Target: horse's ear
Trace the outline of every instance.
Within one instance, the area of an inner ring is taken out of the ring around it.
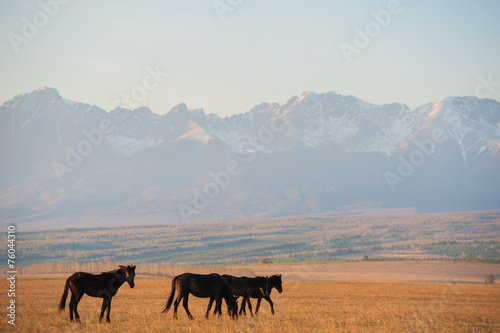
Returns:
[[[137,265],[133,265],[132,267],[131,265],[132,270],[134,270],[135,272],[136,266]]]

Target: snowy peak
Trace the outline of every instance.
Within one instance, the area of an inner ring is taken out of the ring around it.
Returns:
[[[54,88],[41,88],[31,92],[17,95],[11,100],[4,103],[0,108],[0,129],[7,130],[12,134],[27,133],[32,130],[34,135],[42,136],[41,130],[52,138],[56,133],[60,142],[62,138],[61,135],[68,131],[61,131],[62,127],[67,127],[78,128],[84,125],[85,120],[78,113],[73,106],[65,102]]]
[[[214,139],[198,124],[198,123],[193,120],[191,120],[186,132],[179,137],[178,140],[188,139],[192,139],[197,140],[205,144],[209,142],[209,141]]]
[[[57,141],[62,141],[61,133],[81,132],[83,128],[97,128],[102,120],[108,118],[113,122],[114,130],[106,138],[119,156],[130,156],[141,150],[186,139],[195,140],[205,144],[214,139],[220,140],[230,151],[249,151],[262,150],[268,152],[288,150],[294,147],[303,146],[315,148],[334,146],[344,152],[375,152],[390,156],[398,153],[411,141],[428,135],[429,130],[442,130],[461,153],[465,162],[473,155],[490,150],[494,145],[489,142],[500,142],[500,105],[497,101],[472,97],[449,97],[434,103],[424,105],[412,111],[405,105],[397,103],[378,105],[365,102],[353,96],[345,96],[332,92],[318,94],[307,91],[290,99],[285,105],[261,103],[245,113],[222,118],[215,114],[206,115],[202,108],[191,110],[182,102],[164,115],[153,114],[147,106],[132,110],[118,108],[108,113],[97,106],[73,102],[62,98],[54,88],[42,88],[31,92],[18,95],[0,107],[0,120],[3,128],[8,128],[11,133],[22,131],[30,124],[49,123],[58,135]],[[270,139],[263,140],[267,135]]]
[[[324,145],[337,145],[348,151],[374,151],[387,152],[397,147],[400,140],[408,134],[408,123],[412,122],[406,119],[409,110],[405,105],[397,104],[391,104],[379,106],[364,102],[352,96],[343,96],[332,92],[323,94],[306,93],[299,97],[292,98],[282,109],[281,113],[292,123],[290,136],[296,138],[302,143],[312,147],[318,147]]]
[[[24,112],[28,113],[32,115],[40,110],[46,109],[51,105],[58,103],[62,103],[62,99],[56,89],[52,88],[48,88],[44,87],[27,93],[20,94],[16,96],[11,100],[4,103],[2,107],[10,110],[20,112]]]
[[[42,99],[61,99],[61,97],[59,93],[55,88],[49,87],[42,87],[37,89],[30,92],[22,93],[14,97],[14,100],[19,99],[24,99],[40,101]]]
[[[428,116],[423,126],[430,129],[442,131],[447,137],[452,145],[459,151],[466,166],[467,166],[470,160],[487,151],[495,152],[495,144],[489,142],[495,142],[500,140],[500,103],[493,100],[485,99],[480,99],[473,97],[451,97],[442,100],[436,104]]]

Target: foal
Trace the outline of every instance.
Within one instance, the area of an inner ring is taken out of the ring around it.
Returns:
[[[263,298],[267,300],[271,307],[271,312],[274,316],[275,312],[273,303],[270,297],[273,288],[277,289],[279,293],[282,293],[282,278],[281,274],[278,275],[274,275],[268,278],[269,283],[268,287],[270,288],[268,290],[269,292],[267,296],[263,294],[260,290],[255,290],[250,296],[250,298],[257,298],[257,304],[255,314],[257,314],[260,307],[261,301]],[[245,303],[243,302],[240,309],[240,313],[246,314],[245,307]],[[249,308],[251,307],[250,300],[248,297],[247,302],[249,304]]]
[[[245,277],[237,277],[229,275],[223,275],[223,278],[228,282],[232,289],[235,296],[243,296],[242,309],[244,306],[246,301],[250,298],[251,294],[258,291],[266,297],[269,293],[268,277],[257,277],[253,278]],[[249,301],[248,301],[250,313],[253,316],[251,305]],[[240,316],[242,312],[240,308]]]

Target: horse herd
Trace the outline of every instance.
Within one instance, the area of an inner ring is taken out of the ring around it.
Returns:
[[[190,293],[197,298],[210,298],[205,316],[208,320],[210,310],[215,300],[215,307],[214,314],[222,315],[222,299],[226,302],[228,313],[234,320],[241,314],[246,314],[245,303],[253,316],[250,298],[258,299],[255,314],[257,314],[262,298],[266,299],[270,303],[272,315],[274,312],[274,306],[269,296],[273,288],[277,289],[280,294],[282,290],[282,282],[281,275],[274,275],[270,277],[236,277],[229,275],[221,275],[214,273],[205,275],[201,274],[186,273],[173,277],[171,291],[163,313],[168,312],[173,302],[174,312],[173,317],[177,320],[177,310],[181,300],[189,319],[194,319],[188,308],[188,301]],[[127,282],[134,289],[135,265],[121,266],[117,269],[97,275],[83,272],[74,273],[66,281],[65,288],[58,307],[59,311],[64,311],[68,292],[71,291],[71,297],[69,305],[70,315],[70,321],[81,322],[77,307],[84,294],[94,297],[103,298],[99,321],[101,322],[106,311],[106,321],[110,323],[111,300],[123,283]],[[237,300],[239,296],[244,297],[238,312]]]

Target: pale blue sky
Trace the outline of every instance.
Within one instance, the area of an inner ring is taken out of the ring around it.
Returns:
[[[346,95],[354,95],[366,101],[378,104],[397,102],[408,104],[411,108],[449,96],[474,95],[481,76],[499,83],[491,91],[483,89],[492,98],[500,101],[500,1],[466,1],[402,0],[386,26],[377,23],[371,13],[387,9],[392,1],[297,1],[232,0],[96,1],[72,0],[56,9],[52,16],[44,13],[40,3],[53,3],[57,0],[25,1],[0,1],[0,104],[18,94],[44,86],[55,87],[64,98],[98,105],[108,111],[123,94],[139,93],[148,70],[157,68],[169,74],[159,82],[146,81],[150,88],[140,100],[133,100],[134,104],[149,106],[154,112],[163,114],[182,101],[190,108],[204,108],[206,112],[224,115],[245,112],[261,102],[285,103],[288,99],[305,91],[325,92],[333,91]],[[361,47],[348,63],[339,45],[345,43],[355,46],[356,28],[376,27],[369,45]],[[26,21],[40,25],[34,36],[26,36]],[[231,5],[233,10],[224,12],[222,21],[213,4]],[[25,38],[22,43],[13,35]]]

